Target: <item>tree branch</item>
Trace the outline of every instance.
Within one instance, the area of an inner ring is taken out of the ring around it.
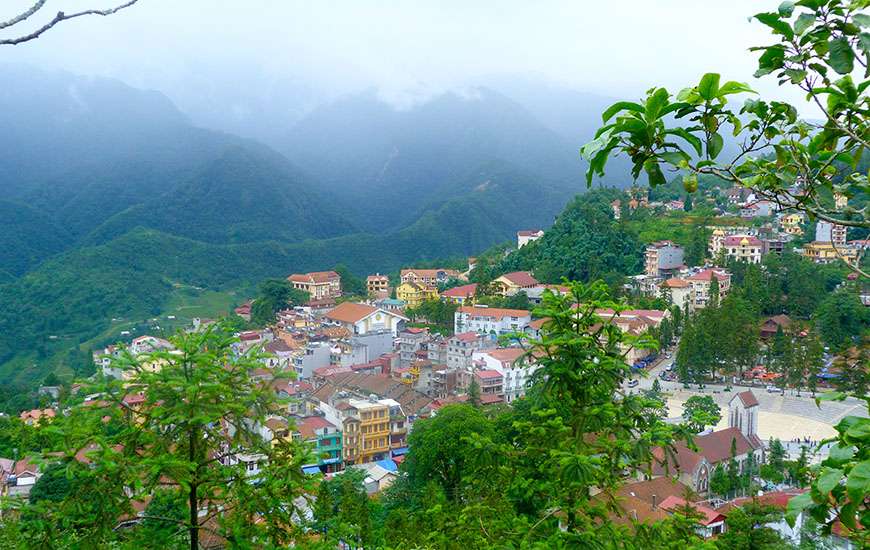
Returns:
[[[11,19],[5,22],[0,22],[0,30],[8,27],[13,26],[27,19],[42,8],[45,4],[47,0],[40,0],[31,7],[26,11]]]
[[[61,22],[79,17],[91,15],[108,16],[116,13],[137,3],[139,0],[130,0],[113,8],[101,10],[86,10],[70,14],[67,14],[61,11],[57,13],[53,19],[41,27],[28,34],[14,38],[6,39],[0,39],[0,45],[15,45],[30,41],[35,39]],[[8,25],[4,23],[3,26],[10,26],[20,22],[28,18],[45,3],[45,0],[41,0],[39,3],[23,14],[11,20]]]

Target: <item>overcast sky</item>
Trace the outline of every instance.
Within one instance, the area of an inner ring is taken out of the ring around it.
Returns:
[[[0,59],[65,69],[79,73],[116,77],[133,85],[162,90],[184,108],[190,108],[203,96],[239,98],[230,108],[244,109],[256,100],[275,101],[275,95],[292,93],[317,98],[377,86],[389,99],[413,97],[475,82],[485,75],[508,73],[529,74],[574,88],[621,98],[637,98],[652,84],[665,85],[674,90],[695,82],[705,71],[716,70],[725,78],[749,81],[761,92],[783,97],[774,80],[752,81],[756,58],[746,48],[770,41],[762,25],[746,20],[753,12],[776,9],[777,0],[572,0],[568,1],[464,0],[393,1],[267,0],[141,0],[136,6],[110,18],[89,18],[68,22],[33,42],[0,50]],[[114,0],[63,0],[66,12],[73,6],[106,7]],[[34,0],[5,0],[0,9],[1,20]],[[45,16],[52,15],[62,1],[49,0]]]

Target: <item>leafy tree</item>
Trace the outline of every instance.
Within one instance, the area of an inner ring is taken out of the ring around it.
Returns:
[[[691,232],[690,239],[685,251],[684,259],[686,264],[690,266],[696,266],[703,265],[708,253],[708,244],[710,232],[704,225],[696,225]]]
[[[330,479],[321,480],[318,490],[318,496],[314,509],[315,528],[325,533],[332,540],[354,541],[358,544],[373,545],[375,532],[372,528],[372,516],[373,510],[364,483],[366,475],[364,470],[352,467]]]
[[[67,469],[65,465],[61,463],[55,463],[48,466],[31,490],[29,497],[29,502],[34,503],[44,501],[59,502],[68,497],[73,488],[73,483],[67,476]]]
[[[280,279],[266,279],[259,285],[257,297],[253,302],[251,310],[251,322],[257,326],[264,326],[274,323],[276,313],[281,310],[294,305],[300,305],[308,301],[309,297],[307,293],[294,288],[288,281]]]
[[[481,403],[481,397],[480,386],[477,381],[476,377],[472,377],[467,390],[468,402],[471,406],[475,407],[479,407]]]
[[[693,395],[687,399],[683,407],[683,418],[688,426],[696,433],[703,431],[708,426],[716,426],[721,419],[721,409],[711,396],[703,396]]]
[[[695,193],[700,175],[714,175],[734,185],[751,189],[758,195],[816,218],[850,227],[867,228],[870,224],[866,211],[839,204],[829,198],[836,191],[850,198],[868,191],[867,175],[858,167],[863,149],[870,146],[866,120],[867,96],[866,75],[854,70],[855,64],[866,65],[867,52],[865,2],[846,4],[840,0],[806,0],[782,3],[776,11],[755,14],[754,19],[771,29],[775,43],[752,49],[760,53],[756,78],[774,74],[780,82],[798,88],[819,110],[820,123],[799,120],[797,108],[785,102],[755,99],[732,101],[734,95],[755,93],[746,83],[720,81],[720,74],[706,73],[695,86],[684,89],[674,96],[664,88],[652,87],[642,102],[619,101],[601,115],[604,125],[580,151],[589,163],[586,180],[590,186],[594,175],[603,175],[608,158],[619,152],[630,157],[634,179],[644,172],[651,187],[666,184],[663,168],[682,171],[685,191]],[[720,160],[726,131],[738,138],[739,151],[729,160]],[[772,151],[771,155],[758,155],[758,151]]]
[[[857,295],[846,289],[832,293],[823,300],[816,311],[814,317],[820,334],[825,343],[833,349],[842,350],[855,343],[870,324],[870,313],[861,303]]]
[[[715,468],[711,476],[709,486],[711,492],[724,498],[729,494],[732,488],[731,483],[724,467],[720,464],[715,467]]]
[[[343,294],[349,296],[354,296],[365,297],[367,294],[366,282],[361,278],[353,274],[345,264],[338,264],[332,269],[341,276],[341,289]]]
[[[775,508],[763,505],[754,500],[744,505],[732,508],[728,513],[725,530],[716,540],[716,547],[724,550],[741,549],[764,550],[778,550],[785,547],[786,543],[777,531],[767,525],[776,523],[781,520],[783,513]]]
[[[57,386],[61,385],[61,381],[54,372],[50,372],[45,378],[42,383],[42,385],[47,386]]]

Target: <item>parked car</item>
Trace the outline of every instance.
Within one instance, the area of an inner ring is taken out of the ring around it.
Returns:
[[[637,379],[630,379],[628,383],[628,387],[631,388],[638,386],[639,382]]]
[[[777,387],[773,385],[767,385],[765,390],[769,393],[777,393],[781,391],[780,388]]]

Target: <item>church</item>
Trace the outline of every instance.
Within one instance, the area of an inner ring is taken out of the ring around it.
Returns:
[[[747,459],[751,454],[757,465],[764,461],[764,446],[757,434],[759,404],[751,389],[733,396],[728,405],[728,428],[693,437],[698,451],[689,448],[685,442],[676,443],[673,449],[656,449],[653,453],[654,457],[652,473],[654,477],[669,476],[692,488],[698,494],[706,494],[709,488],[709,481],[716,466],[720,464],[727,465],[731,458],[732,443],[735,449],[735,457],[742,470]]]

